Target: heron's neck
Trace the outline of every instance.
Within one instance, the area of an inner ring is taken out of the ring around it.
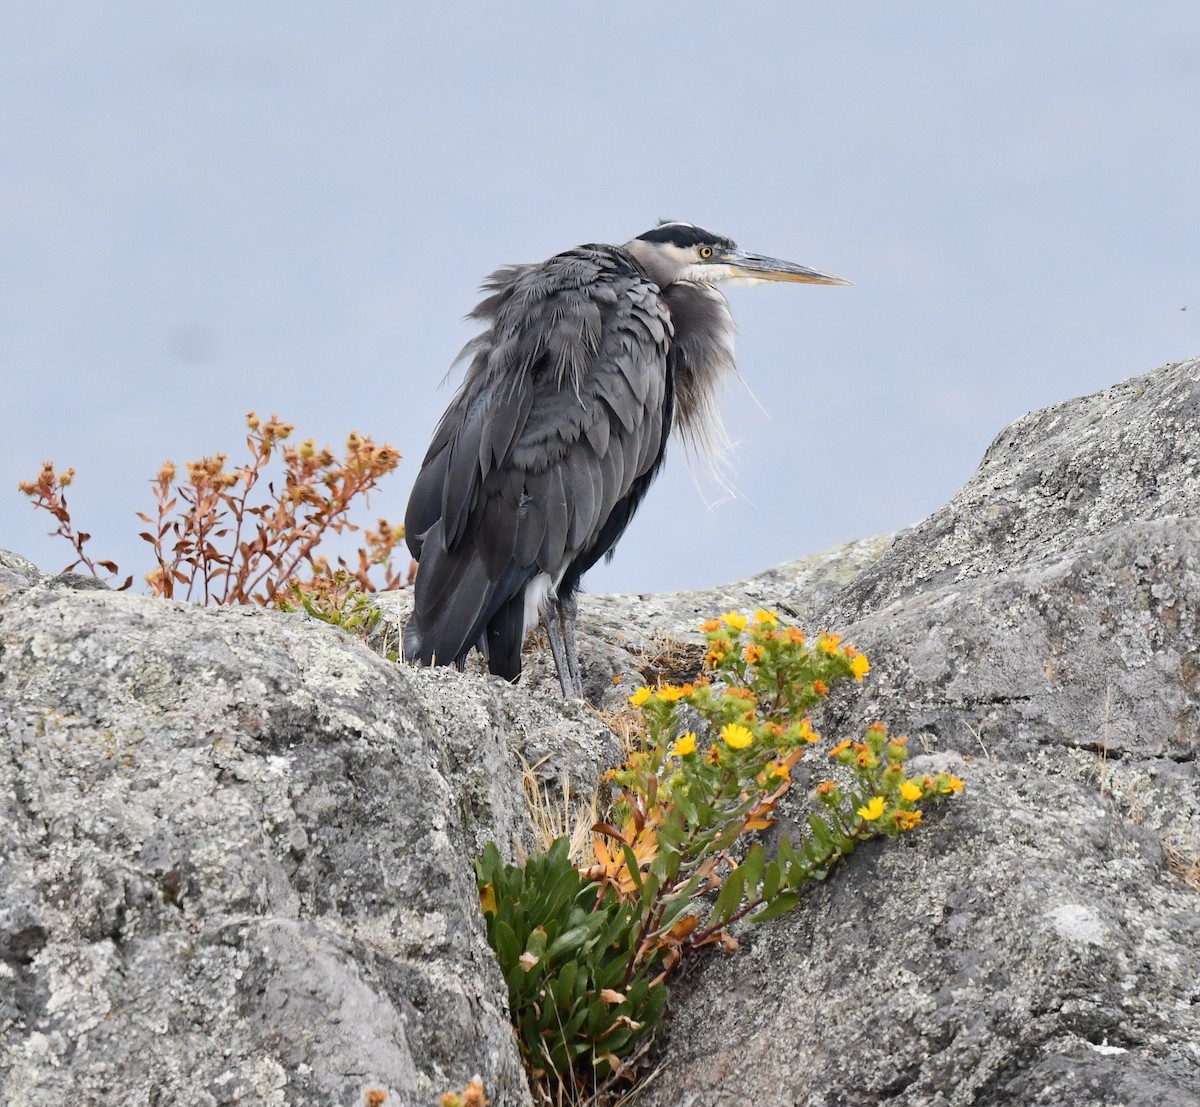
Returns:
[[[667,244],[650,244],[638,238],[624,244],[623,249],[632,256],[655,284],[661,289],[668,288],[691,258],[682,248]]]

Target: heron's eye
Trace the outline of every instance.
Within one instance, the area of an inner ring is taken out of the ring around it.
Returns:
[[[706,260],[712,257],[713,253],[712,247],[708,246],[702,246],[699,250],[699,257]]]

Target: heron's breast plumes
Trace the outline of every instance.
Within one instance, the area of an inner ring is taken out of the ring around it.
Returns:
[[[718,476],[732,448],[721,419],[717,399],[721,384],[736,373],[735,346],[736,328],[727,300],[717,288],[710,284],[692,281],[680,281],[671,285],[663,292],[674,326],[672,353],[675,361],[675,423],[684,442]]]

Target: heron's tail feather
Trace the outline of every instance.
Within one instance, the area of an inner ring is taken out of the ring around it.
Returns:
[[[520,652],[524,637],[524,589],[537,570],[512,563],[494,580],[484,560],[470,544],[448,552],[444,547],[439,522],[425,536],[419,573],[417,577],[413,612],[405,632],[405,659],[424,665],[444,665],[461,662],[471,648],[485,642],[491,671],[513,680],[520,670]]]

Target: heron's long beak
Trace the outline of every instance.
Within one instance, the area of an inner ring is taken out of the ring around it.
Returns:
[[[779,281],[833,285],[847,285],[851,283],[845,279],[790,262],[738,250],[730,250],[713,259],[715,266],[727,268],[728,279],[751,281]]]

